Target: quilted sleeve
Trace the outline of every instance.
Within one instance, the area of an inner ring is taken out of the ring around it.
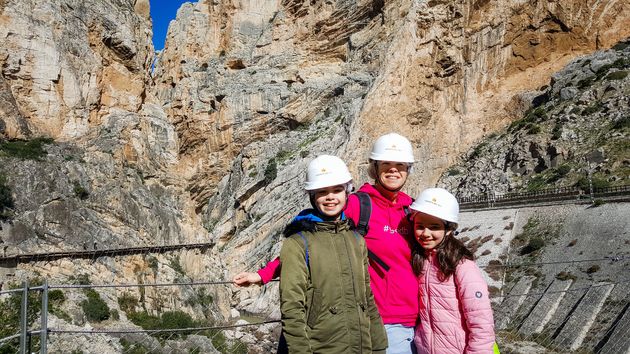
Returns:
[[[487,284],[484,279],[479,268],[473,261],[466,260],[457,267],[456,277],[458,297],[469,334],[465,349],[465,353],[493,353],[493,345],[495,341],[493,313],[492,313]]]

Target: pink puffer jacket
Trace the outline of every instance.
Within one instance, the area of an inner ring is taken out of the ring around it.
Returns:
[[[431,252],[430,257],[424,262],[423,273],[419,276],[420,298],[419,312],[421,323],[416,327],[415,342],[418,354],[429,353],[493,353],[493,345],[495,341],[493,316],[489,298],[487,285],[474,261],[465,259],[457,266],[455,275],[441,283],[438,277],[439,271],[435,252]]]

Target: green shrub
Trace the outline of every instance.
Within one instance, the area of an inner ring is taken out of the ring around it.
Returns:
[[[282,150],[278,152],[275,158],[275,160],[277,164],[281,164],[292,157],[293,153],[289,150]]]
[[[611,48],[617,51],[622,51],[628,47],[629,45],[630,47],[630,42],[620,42],[618,43]]]
[[[520,253],[521,255],[525,255],[530,254],[544,247],[545,246],[545,242],[542,238],[538,237],[533,237],[535,238],[530,239],[529,243],[524,247],[521,249]]]
[[[268,184],[272,182],[277,176],[277,164],[274,158],[270,159],[264,172],[264,180],[265,184]]]
[[[541,131],[539,125],[535,124],[546,120],[547,116],[544,106],[540,106],[536,108],[528,110],[525,114],[524,118],[515,121],[510,124],[508,128],[508,132],[515,132],[522,129],[527,129],[528,134],[536,134]]]
[[[532,124],[528,126],[527,132],[528,134],[533,135],[537,134],[541,132],[541,127],[537,124]]]
[[[133,323],[137,325],[146,330],[159,329],[160,325],[160,318],[149,314],[145,310],[140,312],[132,312],[127,314],[128,319]]]
[[[533,192],[542,189],[544,189],[548,184],[545,177],[541,175],[536,175],[529,180],[527,186],[527,191]]]
[[[592,105],[585,108],[581,113],[582,116],[585,116],[593,114],[597,112],[602,108],[602,104],[600,102],[596,102],[596,103]]]
[[[455,168],[452,168],[447,171],[447,176],[453,176],[461,174],[461,171],[459,169]]]
[[[50,144],[54,141],[49,138],[40,137],[30,140],[17,140],[0,142],[0,156],[4,156],[23,159],[40,160],[48,153],[43,149],[43,145]]]
[[[601,206],[601,205],[605,204],[605,201],[601,199],[595,199],[593,202],[592,206],[595,207]]]
[[[547,115],[544,106],[539,106],[539,107],[529,110],[526,114],[526,115],[525,119],[529,122],[539,122],[543,121],[547,119]]]
[[[185,272],[181,265],[180,261],[178,257],[175,257],[170,260],[170,267],[177,273],[183,275],[185,274]]]
[[[73,184],[73,189],[75,196],[77,196],[79,199],[84,200],[88,198],[89,197],[89,193],[83,186],[82,187],[78,181],[74,181]]]
[[[88,321],[92,321],[99,322],[110,318],[110,310],[106,303],[102,300],[100,296],[95,290],[91,289],[84,289],[84,292],[88,299],[82,301],[80,304]]]
[[[562,271],[556,275],[556,279],[558,279],[564,281],[565,281],[570,279],[574,281],[578,278],[570,272]]]
[[[625,116],[619,120],[615,121],[612,126],[612,129],[619,130],[626,128],[630,128],[630,116]]]
[[[157,272],[159,263],[156,257],[152,256],[148,256],[146,259],[147,264],[149,268],[150,268],[155,272]]]
[[[65,296],[62,290],[56,289],[48,292],[48,296],[49,306],[48,308],[50,313],[53,314],[59,318],[64,320],[67,322],[71,322],[72,320],[70,316],[60,308],[66,300]]]
[[[471,159],[479,156],[482,152],[485,147],[486,147],[487,143],[487,142],[484,141],[476,146],[475,147],[472,152],[470,156]]]
[[[620,70],[621,71],[617,71],[607,74],[609,75],[606,75],[605,79],[610,80],[621,80],[625,79],[628,75],[628,71]]]
[[[64,303],[65,301],[65,296],[62,290],[58,289],[56,289],[48,292],[48,297],[49,303],[54,304],[60,305]]]
[[[0,221],[4,221],[9,219],[10,215],[9,210],[14,207],[14,201],[11,193],[11,189],[6,185],[6,177],[0,173]]]
[[[552,134],[551,138],[552,140],[556,140],[559,139],[562,135],[562,127],[560,124],[556,124],[552,130]]]
[[[605,179],[593,176],[592,179],[592,185],[594,189],[601,188],[605,188],[610,187],[610,182],[609,182]],[[581,177],[575,184],[574,186],[579,188],[585,191],[589,191],[589,181],[587,177]]]
[[[588,78],[583,79],[579,81],[578,80],[577,86],[578,88],[583,89],[584,89],[592,85],[592,84],[595,80],[595,78],[590,77]]]
[[[600,266],[598,265],[591,265],[586,271],[587,274],[591,274],[599,271],[600,270]]]
[[[561,165],[556,168],[549,169],[547,173],[547,177],[545,179],[547,183],[553,183],[559,180],[564,177],[571,171],[571,167],[566,164],[562,164],[564,165]]]
[[[168,311],[163,313],[161,317],[161,324],[160,329],[169,329],[186,328],[190,328],[195,327],[195,322],[190,315],[184,312],[180,311]]]
[[[76,276],[71,276],[69,277],[69,281],[76,285],[90,285],[91,283],[91,281],[88,274],[80,274],[75,277]]]
[[[210,307],[214,300],[212,295],[206,292],[207,291],[205,288],[201,288],[201,289],[187,299],[184,303],[186,305],[192,307],[198,304],[205,310],[207,311]]]
[[[152,351],[140,343],[133,343],[121,337],[120,342],[120,343],[124,350],[122,351],[126,354],[147,354],[152,353]]]
[[[189,314],[181,311],[169,311],[164,313],[160,316],[154,316],[149,314],[145,311],[141,312],[133,312],[128,314],[128,318],[135,324],[146,330],[162,330],[188,328],[192,328],[198,325]],[[186,336],[186,333],[164,332],[153,333],[154,336],[165,339],[174,336]]]
[[[126,313],[132,313],[138,305],[138,299],[136,298],[131,294],[127,292],[125,292],[119,297],[117,299],[120,309]]]

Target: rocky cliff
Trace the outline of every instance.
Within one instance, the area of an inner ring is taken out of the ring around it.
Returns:
[[[542,88],[532,100],[533,105],[522,118],[513,122],[507,127],[488,136],[462,156],[462,163],[454,164],[440,180],[440,184],[459,193],[463,197],[491,194],[498,195],[510,192],[535,191],[546,188],[579,187],[587,192],[591,186],[598,188],[628,184],[630,176],[630,151],[628,147],[628,131],[630,127],[630,103],[628,99],[630,92],[630,42],[621,42],[612,49],[577,58],[551,77],[550,84]]]
[[[630,34],[630,8],[622,1],[467,1],[463,2],[394,0],[304,2],[298,1],[202,1],[182,6],[170,27],[165,48],[154,61],[148,0],[85,1],[61,0],[50,2],[4,0],[0,2],[0,144],[0,191],[1,239],[4,257],[22,253],[208,242],[210,250],[157,257],[161,266],[173,270],[169,257],[181,260],[190,279],[222,279],[241,269],[253,269],[279,252],[278,231],[305,202],[300,183],[306,162],[319,153],[334,153],[346,158],[358,182],[366,181],[366,154],[374,138],[392,130],[410,137],[416,150],[417,168],[408,185],[410,194],[435,183],[443,172],[480,139],[522,118],[552,74],[579,55],[610,47]],[[134,268],[151,269],[153,263],[121,257],[98,268],[86,262],[54,263],[45,274],[86,271],[104,280],[124,274],[120,281],[135,281]],[[255,288],[233,295],[228,288],[215,291],[216,305],[226,317],[230,305],[253,311],[268,311],[270,291],[256,301],[248,300],[260,291]],[[36,137],[45,137],[41,153],[21,155],[19,151]],[[4,271],[20,278],[41,270],[36,263]],[[172,281],[174,272],[163,271],[166,281]],[[585,108],[592,98],[585,95]]]

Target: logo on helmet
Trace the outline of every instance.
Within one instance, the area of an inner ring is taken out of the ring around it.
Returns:
[[[438,201],[436,197],[434,197],[430,200],[426,200],[426,198],[424,201],[431,204],[435,205],[439,207],[443,207],[442,206]]]
[[[385,150],[390,151],[394,151],[398,152],[402,151],[401,149],[396,146],[396,144],[392,144],[392,145],[386,148],[385,149]]]
[[[318,174],[316,175],[318,176],[325,175],[331,173],[325,168],[321,168]]]

